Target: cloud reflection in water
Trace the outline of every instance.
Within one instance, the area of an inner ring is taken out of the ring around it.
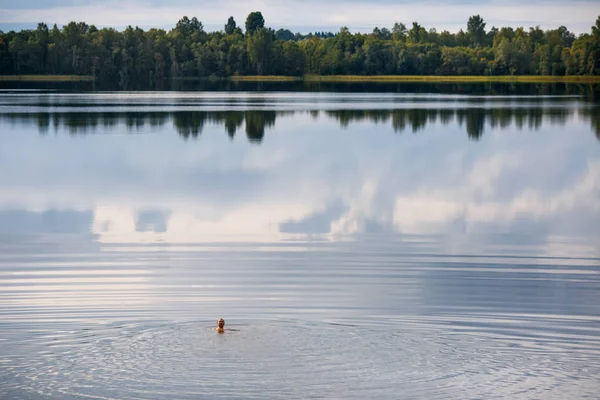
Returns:
[[[0,168],[13,173],[0,176],[0,207],[4,230],[59,231],[75,220],[78,231],[89,229],[103,242],[167,241],[174,242],[239,241],[243,240],[276,241],[286,237],[316,237],[332,239],[344,235],[379,232],[426,234],[514,233],[531,235],[540,239],[555,236],[600,236],[600,161],[596,137],[600,136],[598,109],[585,105],[522,106],[515,100],[510,106],[449,108],[424,107],[403,109],[280,111],[263,110],[154,112],[149,111],[6,113],[0,115],[1,135]],[[244,131],[247,141],[236,139]],[[123,136],[115,133],[140,133]]]

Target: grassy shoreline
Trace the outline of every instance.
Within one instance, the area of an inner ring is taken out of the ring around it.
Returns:
[[[263,76],[256,75],[248,76],[243,76],[238,75],[225,78],[233,81],[248,82],[288,82],[301,81],[305,80],[305,77],[297,76],[281,76],[277,75]]]
[[[0,81],[7,81],[30,82],[57,82],[80,81],[93,81],[96,79],[92,76],[84,75],[0,75]]]
[[[369,83],[481,83],[493,82],[504,83],[600,83],[600,76],[420,76],[398,75],[374,75],[370,76],[356,75],[306,75],[302,77],[282,76],[233,76],[228,79],[233,81],[246,82],[283,82],[294,81],[317,82],[346,83],[360,82]]]

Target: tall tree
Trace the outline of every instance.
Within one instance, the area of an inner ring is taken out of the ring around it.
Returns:
[[[225,26],[225,33],[229,35],[233,34],[236,30],[237,26],[233,16],[230,16]]]
[[[600,16],[598,16],[595,24],[592,28],[592,35],[597,38],[600,38]]]
[[[255,67],[259,76],[269,72],[267,69],[272,58],[273,48],[274,33],[269,29],[262,27],[256,30],[252,35],[248,36],[248,54],[251,62]]]
[[[565,26],[560,26],[557,30],[561,39],[561,45],[564,47],[571,47],[576,38],[575,34],[574,34],[568,30]]]
[[[404,41],[406,37],[407,33],[407,29],[405,24],[401,22],[396,22],[393,27],[392,30],[392,36],[393,40],[399,40]]]
[[[408,33],[408,37],[409,37],[411,43],[418,43],[422,41],[423,40],[426,33],[425,28],[424,28],[419,24],[417,22],[413,22],[412,27]]]
[[[246,32],[248,35],[252,35],[257,29],[262,28],[264,27],[265,23],[264,17],[263,17],[261,12],[257,11],[258,12],[252,12],[247,16],[245,27],[246,25]]]
[[[195,16],[191,20],[186,16],[185,16],[179,20],[175,28],[178,31],[184,36],[189,36],[197,32],[203,32],[203,25]]]
[[[467,33],[470,39],[473,46],[483,46],[486,35],[485,28],[486,24],[482,18],[478,15],[474,15],[469,18],[467,26]]]

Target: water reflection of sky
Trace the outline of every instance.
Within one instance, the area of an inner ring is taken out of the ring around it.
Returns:
[[[7,321],[18,321],[26,328],[13,330],[9,339],[17,343],[29,328],[75,318],[76,323],[161,318],[186,321],[224,315],[233,320],[293,318],[365,323],[402,323],[495,335],[503,340],[521,328],[529,341],[531,325],[542,338],[567,325],[574,334],[589,334],[589,324],[598,313],[597,297],[600,226],[600,144],[588,106],[573,107],[571,98],[568,107],[518,107],[431,109],[224,112],[142,112],[116,110],[107,114],[87,112],[0,114],[0,248],[0,267],[5,276]],[[69,240],[44,240],[66,234]],[[587,340],[597,350],[596,336]]]
[[[0,233],[93,232],[103,242],[157,241],[188,242],[259,240],[275,241],[288,236],[336,237],[371,232],[397,232],[407,234],[520,234],[541,242],[551,237],[597,237],[600,233],[600,145],[595,136],[585,106],[578,110],[569,98],[569,107],[501,108],[495,111],[488,108],[422,111],[393,110],[220,114],[216,113],[110,114],[1,114],[0,119]],[[237,137],[246,134],[250,141]]]

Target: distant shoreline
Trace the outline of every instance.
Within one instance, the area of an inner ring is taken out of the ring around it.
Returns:
[[[177,80],[229,80],[235,82],[315,82],[338,83],[586,83],[591,84],[600,82],[600,76],[582,76],[578,75],[566,76],[535,76],[530,75],[470,76],[402,75],[314,75],[308,74],[303,76],[253,75],[222,77],[195,77],[173,78]],[[90,75],[0,75],[0,81],[31,82],[90,82],[95,81],[95,77]]]

